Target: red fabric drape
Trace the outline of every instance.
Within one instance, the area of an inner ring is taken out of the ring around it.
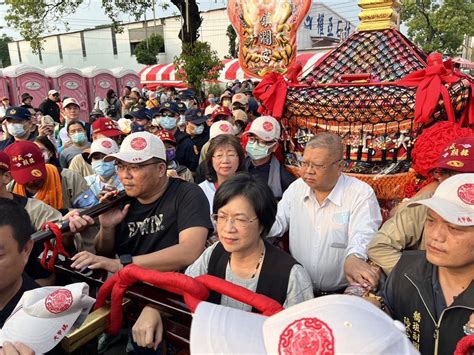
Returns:
[[[277,119],[282,118],[287,92],[287,83],[284,77],[280,74],[272,72],[265,76],[261,82],[256,86],[253,92],[254,96],[263,103],[259,108],[259,112],[263,115],[270,115]]]

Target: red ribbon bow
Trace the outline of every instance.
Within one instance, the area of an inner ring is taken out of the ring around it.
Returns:
[[[256,86],[253,93],[256,98],[261,101],[262,104],[259,108],[259,112],[263,115],[270,115],[278,119],[282,117],[287,93],[287,87],[288,85],[284,77],[280,74],[272,72],[265,76],[261,82]]]
[[[449,62],[443,64],[442,55],[438,53],[433,53],[428,56],[427,62],[428,67],[424,69],[411,73],[397,83],[402,86],[415,86],[417,89],[415,100],[415,122],[423,124],[428,123],[436,109],[442,96],[449,122],[455,122],[455,115],[450,96],[445,84],[452,84],[457,82],[462,79],[463,75],[456,73],[452,70]],[[470,111],[469,118],[470,124],[474,124],[474,114],[471,113],[473,109],[472,98],[472,88],[469,106],[468,110]]]

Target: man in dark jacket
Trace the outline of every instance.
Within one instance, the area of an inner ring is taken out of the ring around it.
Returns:
[[[48,115],[52,117],[55,122],[60,123],[60,109],[57,103],[59,102],[59,92],[55,90],[50,90],[48,93],[48,97],[40,104],[39,109],[43,114],[44,115]]]
[[[428,211],[424,229],[426,244],[426,251],[409,251],[405,252],[387,280],[384,292],[384,299],[387,309],[395,319],[405,324],[407,334],[414,345],[423,354],[453,354],[459,340],[465,335],[474,334],[474,325],[470,319],[474,312],[474,174],[457,174],[441,183],[432,198],[413,202],[411,206],[422,204],[428,207]]]

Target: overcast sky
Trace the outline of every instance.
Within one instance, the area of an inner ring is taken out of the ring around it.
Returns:
[[[101,7],[101,0],[85,0],[83,4],[78,8],[76,13],[66,18],[69,22],[71,31],[76,31],[87,28],[91,28],[100,25],[110,23],[107,17]],[[357,5],[357,0],[323,0],[322,2],[328,5],[341,16],[354,23],[358,22],[357,16],[361,9]],[[7,27],[4,18],[9,8],[5,5],[0,5],[0,24],[3,28],[0,33],[4,33],[16,39],[20,39],[19,33],[12,29]],[[224,7],[226,4],[226,0],[199,0],[199,5],[201,10],[205,10]],[[177,8],[171,4],[166,12],[158,5],[168,0],[156,0],[156,18],[178,14]],[[127,22],[136,20],[128,15],[122,15],[122,21]],[[147,12],[147,18],[153,19],[152,11]],[[64,32],[64,30],[57,32]]]

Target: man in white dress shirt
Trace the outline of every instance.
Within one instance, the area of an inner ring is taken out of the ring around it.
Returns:
[[[367,262],[367,246],[377,231],[382,221],[380,210],[374,191],[368,184],[342,173],[343,161],[343,144],[338,136],[328,133],[319,133],[307,143],[301,163],[301,177],[289,186],[278,205],[277,219],[268,237],[280,236],[289,230],[289,245],[292,256],[305,267],[311,277],[316,296],[342,291],[350,283],[358,283],[366,287],[377,285],[378,274]]]

